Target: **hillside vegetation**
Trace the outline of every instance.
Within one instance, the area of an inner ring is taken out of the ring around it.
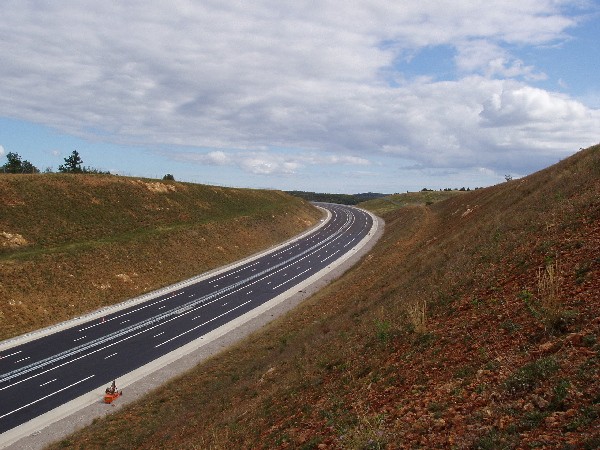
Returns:
[[[284,240],[306,229],[317,222],[322,214],[306,202],[277,191],[231,189],[193,184],[101,175],[64,174],[22,175],[0,174],[0,340],[58,322],[184,279],[241,258]]]
[[[76,448],[364,448],[598,448],[600,444],[600,317],[600,146],[595,146],[532,176],[460,195],[429,205],[405,206],[385,213],[386,233],[369,255],[341,278],[268,327],[149,395],[55,445]]]
[[[380,216],[396,210],[402,207],[419,205],[424,206],[428,206],[434,203],[465,193],[466,191],[453,190],[441,191],[430,191],[409,192],[400,194],[399,193],[362,202],[360,206]]]

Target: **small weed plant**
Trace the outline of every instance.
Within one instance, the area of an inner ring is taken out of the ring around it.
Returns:
[[[542,381],[556,372],[560,366],[554,357],[547,357],[545,358],[541,358],[525,365],[510,376],[505,382],[505,386],[506,390],[513,394],[523,393],[530,391]]]
[[[376,334],[377,338],[381,343],[386,344],[389,342],[392,336],[391,325],[390,321],[384,320],[385,321],[376,320]]]

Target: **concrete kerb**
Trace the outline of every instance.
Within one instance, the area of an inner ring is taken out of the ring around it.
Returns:
[[[126,394],[110,407],[102,402],[104,387],[86,394],[29,422],[0,435],[0,448],[19,449],[40,449],[91,423],[94,419],[115,412],[171,379],[194,367],[199,363],[237,342],[271,321],[292,309],[305,299],[340,276],[373,247],[383,232],[384,224],[382,220],[369,213],[373,218],[374,226],[370,233],[351,251],[338,260],[303,282],[231,322],[160,358],[119,378],[118,388],[127,387]],[[330,220],[329,216],[322,223],[299,236],[273,248],[231,265],[216,270],[193,279],[195,281],[228,270],[286,245],[325,225]],[[173,286],[181,287],[181,282]]]

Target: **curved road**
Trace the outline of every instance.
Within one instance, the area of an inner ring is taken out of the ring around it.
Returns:
[[[204,335],[232,321],[239,320],[256,308],[267,308],[273,301],[292,291],[296,292],[298,285],[347,256],[356,246],[370,237],[374,225],[373,216],[359,209],[340,205],[317,203],[330,214],[322,226],[294,241],[208,277],[203,277],[191,283],[181,283],[168,290],[159,291],[146,300],[105,315],[93,314],[87,322],[80,321],[73,326],[19,344],[19,339],[0,344],[0,446],[8,440],[8,431],[84,394],[105,387],[112,381],[159,358],[195,341],[201,346]]]

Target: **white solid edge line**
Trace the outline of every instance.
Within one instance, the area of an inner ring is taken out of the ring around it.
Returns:
[[[239,326],[255,318],[281,303],[292,295],[304,289],[318,280],[353,256],[376,235],[378,224],[377,218],[367,211],[362,210],[370,215],[373,219],[373,228],[355,247],[331,264],[300,283],[293,286],[281,294],[222,326],[179,348],[159,358],[124,375],[119,378],[119,387],[126,387],[143,378],[149,374],[160,369],[233,330]],[[85,394],[12,429],[0,434],[0,448],[4,448],[31,434],[48,426],[53,423],[71,415],[85,407],[101,401],[105,389],[104,385],[92,391]]]
[[[51,393],[41,397],[27,404],[21,406],[1,416],[0,415],[0,419],[8,416],[23,409],[36,403],[59,393],[68,389],[89,379],[94,377],[96,375],[90,375],[90,376],[66,386]]]

